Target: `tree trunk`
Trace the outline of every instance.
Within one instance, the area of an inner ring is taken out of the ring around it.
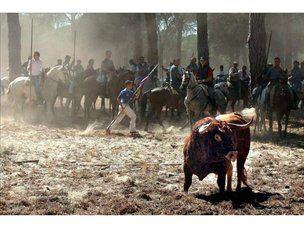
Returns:
[[[182,35],[184,22],[182,16],[178,14],[175,15],[176,21],[177,36],[176,45],[176,58],[181,59],[181,55],[182,41]]]
[[[267,40],[265,26],[265,14],[259,13],[250,13],[249,16],[249,34],[248,38],[249,50],[249,58],[251,78],[251,88],[254,88],[256,86],[257,80],[261,76],[264,69],[265,68],[267,59],[266,58],[266,44]]]
[[[292,19],[290,14],[285,14],[287,15],[283,15],[283,22],[285,30],[284,28],[283,32],[284,30],[284,67],[290,69],[292,68],[292,45],[293,43],[291,39],[292,39],[291,32],[291,27]]]
[[[156,17],[155,13],[146,13],[145,16],[147,32],[148,44],[148,60],[149,64],[154,65],[156,65],[158,62],[158,39],[157,32]]]
[[[195,16],[197,16],[197,46],[198,58],[203,57],[203,56],[209,58],[209,53],[208,38],[208,34],[207,17],[207,13],[199,13]]]
[[[142,27],[142,15],[138,13],[133,15],[133,26],[134,32],[133,30],[134,40],[134,46],[133,55],[134,59],[138,59],[139,57],[143,55],[143,44]]]
[[[21,72],[21,29],[19,21],[19,17],[18,13],[9,13],[7,14],[8,34],[8,41],[9,61],[9,75],[10,81],[14,80],[15,78],[20,76]]]

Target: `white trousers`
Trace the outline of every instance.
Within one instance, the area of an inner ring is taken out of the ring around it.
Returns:
[[[121,114],[122,107],[121,109],[120,107],[120,113],[117,115],[119,115],[112,125],[112,127],[116,125],[121,122],[126,115],[131,119],[130,123],[129,128],[131,132],[136,130],[136,115],[135,113],[129,105],[126,105],[126,106],[122,112]]]

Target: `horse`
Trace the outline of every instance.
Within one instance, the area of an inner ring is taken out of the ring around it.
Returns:
[[[182,82],[181,89],[187,89],[187,95],[184,101],[185,106],[187,111],[189,120],[191,127],[194,122],[200,118],[202,113],[205,111],[209,112],[211,115],[215,115],[218,109],[222,114],[225,112],[227,104],[227,100],[224,94],[219,90],[214,90],[214,95],[216,102],[216,108],[215,110],[211,104],[209,96],[207,92],[207,86],[203,85],[197,83],[195,76],[190,72],[185,72],[182,78]]]
[[[256,130],[261,131],[262,131],[262,127],[265,132],[266,130],[266,121],[265,123],[266,115],[266,97],[267,87],[264,87],[258,96],[257,95],[256,101],[254,104],[256,112],[256,120],[254,130],[254,135],[256,131]],[[253,90],[257,90],[259,88],[257,87]]]
[[[158,122],[161,126],[164,130],[165,129],[163,123],[162,124],[161,114],[163,107],[166,106],[172,110],[177,109],[179,113],[181,111],[182,105],[180,97],[173,89],[169,84],[166,84],[162,87],[157,87],[146,93],[148,100],[150,103],[151,109],[146,119],[145,131],[148,131],[148,127],[150,122],[155,114],[158,121]]]
[[[134,80],[134,74],[130,71],[120,68],[110,77],[108,82],[106,86],[103,84],[98,82],[96,76],[90,76],[84,79],[84,80],[81,84],[81,89],[83,94],[85,98],[84,103],[84,117],[87,122],[90,118],[90,114],[92,107],[95,107],[95,103],[99,95],[103,99],[108,98],[110,102],[110,108],[112,120],[118,112],[118,105],[117,98],[120,92],[123,89],[125,80]]]
[[[293,102],[293,96],[288,88],[287,80],[283,79],[280,79],[278,83],[272,87],[273,93],[270,90],[269,95],[269,97],[270,101],[268,101],[266,106],[267,110],[267,113],[269,121],[269,131],[272,132],[273,130],[273,113],[276,113],[276,117],[277,119],[279,136],[281,137],[283,136],[285,137],[287,133],[287,127],[288,125],[290,112],[292,108]],[[285,116],[285,126],[283,134],[282,133],[282,125],[281,121],[284,116]],[[286,70],[284,73],[287,74]]]
[[[243,100],[243,108],[248,108],[249,104],[250,96],[250,89],[248,85],[244,82],[240,82],[239,85],[240,86],[239,90],[240,92],[237,91],[236,85],[230,84],[227,83],[229,92],[228,95],[228,102],[230,102],[230,105],[233,112],[235,111],[235,105],[237,101],[242,100]]]
[[[70,75],[69,71],[63,66],[56,66],[51,68],[48,72],[43,75],[46,75],[42,77],[42,81],[41,94],[45,102],[44,104],[46,113],[47,116],[48,110],[51,110],[54,118],[56,115],[54,109],[54,105],[58,96],[58,90],[59,86],[65,83],[69,77]]]

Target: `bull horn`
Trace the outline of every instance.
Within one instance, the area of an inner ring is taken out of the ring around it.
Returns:
[[[212,122],[210,122],[210,123],[202,125],[198,128],[198,132],[201,134],[203,134],[208,131],[209,127],[211,126]]]
[[[252,119],[248,122],[244,124],[238,124],[232,123],[228,123],[228,125],[232,127],[236,127],[240,129],[241,130],[248,128],[253,122],[253,118],[250,118]]]

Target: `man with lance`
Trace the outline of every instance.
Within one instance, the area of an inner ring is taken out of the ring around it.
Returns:
[[[117,116],[114,119],[107,128],[106,131],[109,135],[110,134],[111,128],[121,122],[122,120],[126,115],[130,117],[131,120],[130,123],[129,129],[131,134],[137,134],[136,127],[136,115],[132,108],[131,102],[132,103],[134,99],[138,99],[139,96],[144,85],[150,78],[153,73],[158,66],[158,63],[150,72],[140,83],[139,87],[137,88],[135,92],[134,93],[132,89],[133,87],[133,82],[128,80],[125,83],[125,87],[120,93],[117,99],[121,109]]]

